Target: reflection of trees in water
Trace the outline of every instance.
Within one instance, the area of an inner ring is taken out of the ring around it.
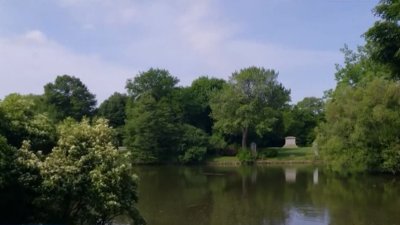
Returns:
[[[400,220],[400,216],[397,212],[400,207],[400,200],[397,196],[400,192],[400,182],[383,177],[363,176],[364,177],[341,178],[326,174],[320,169],[318,173],[318,183],[315,183],[313,167],[300,167],[296,169],[296,182],[286,183],[284,168],[278,167],[211,168],[203,167],[155,167],[153,168],[140,168],[139,175],[141,175],[139,204],[141,211],[150,224],[169,224],[180,225],[186,224],[239,225],[244,224],[248,225],[287,224],[293,221],[293,214],[315,221],[321,221],[321,224],[351,224],[396,224]]]
[[[235,176],[230,177],[224,188],[224,192],[213,193],[214,205],[214,210],[211,216],[211,224],[220,224],[224,225],[233,224],[239,225],[244,224],[252,225],[273,224],[285,224],[288,217],[288,215],[283,202],[283,194],[276,189],[279,189],[279,184],[283,185],[284,181],[282,174],[277,174],[274,172],[262,174],[262,179],[259,179],[259,171],[255,168],[240,168]],[[257,174],[256,184],[254,181],[254,174]],[[270,185],[270,182],[274,182],[274,185]],[[280,177],[281,182],[278,181]]]
[[[211,191],[209,189],[207,183],[208,178],[203,173],[201,167],[141,167],[137,169],[141,178],[139,186],[140,195],[139,208],[141,212],[149,224],[157,224],[161,225],[166,224],[182,225],[191,224],[209,224],[208,218],[212,207]]]
[[[391,178],[368,176],[358,176],[346,178],[340,178],[332,176],[324,176],[323,182],[320,188],[309,189],[314,203],[325,206],[329,211],[331,224],[345,225],[350,224],[358,224],[362,225],[373,224],[398,224],[400,220],[400,216],[398,212],[400,205],[399,192],[400,194],[400,182]]]

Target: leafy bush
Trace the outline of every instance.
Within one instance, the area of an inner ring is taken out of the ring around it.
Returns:
[[[191,163],[198,163],[203,161],[207,152],[207,148],[206,147],[202,147],[194,146],[196,147],[192,147],[185,151],[185,152],[183,155],[179,156],[179,161],[186,164]]]
[[[219,134],[214,134],[210,137],[209,142],[209,144],[211,148],[215,151],[220,154],[221,153],[226,149],[227,145],[226,141],[225,141],[223,136]]]
[[[326,122],[322,124],[318,127],[318,145],[322,157],[327,163],[330,168],[336,171],[375,171],[396,173],[400,173],[400,142],[398,132],[400,125],[400,84],[396,81],[390,81],[380,78],[376,78],[357,87],[346,86],[338,87],[335,91],[332,98],[328,103],[326,111]]]
[[[250,151],[247,149],[242,149],[238,152],[237,157],[241,163],[242,164],[253,164],[255,160],[255,159],[252,155]]]

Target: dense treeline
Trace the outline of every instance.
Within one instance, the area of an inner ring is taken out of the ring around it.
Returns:
[[[400,125],[400,87],[399,83],[400,73],[400,2],[396,0],[382,0],[374,10],[375,14],[381,18],[364,34],[366,44],[355,51],[351,51],[346,46],[343,50],[345,54],[345,61],[344,66],[338,66],[336,76],[337,88],[330,93],[326,108],[326,122],[319,125],[317,141],[322,155],[329,166],[336,171],[366,171],[400,173],[400,137],[398,132]]]
[[[126,93],[114,93],[97,108],[95,96],[78,78],[67,75],[57,76],[54,82],[46,84],[42,95],[23,95],[13,92],[0,101],[0,202],[2,222],[18,223],[41,222],[77,224],[106,224],[119,214],[129,214],[137,225],[145,223],[135,208],[137,183],[131,167],[135,163],[200,163],[210,156],[235,154],[240,150],[246,153],[250,142],[255,142],[260,147],[281,146],[285,136],[296,136],[300,145],[308,146],[315,143],[327,165],[334,170],[359,171],[400,172],[400,139],[397,131],[400,126],[400,3],[396,0],[382,0],[374,11],[381,18],[365,34],[366,44],[354,52],[344,47],[345,61],[344,66],[337,66],[335,90],[328,91],[324,99],[308,97],[293,105],[290,104],[290,91],[278,82],[278,74],[275,70],[256,67],[248,67],[235,72],[226,80],[203,76],[197,79],[188,87],[178,86],[179,79],[164,69],[150,69],[135,76],[126,82]],[[123,145],[127,150],[116,150]]]
[[[1,207],[9,210],[1,211],[2,222],[18,223],[37,222],[84,224],[106,224],[114,217],[121,214],[131,215],[138,225],[144,222],[135,208],[136,196],[136,178],[130,167],[136,163],[178,163],[182,164],[201,163],[208,157],[217,155],[236,154],[240,148],[246,151],[250,142],[256,142],[260,147],[282,145],[284,135],[298,135],[302,144],[309,145],[315,137],[313,130],[323,114],[323,103],[321,99],[307,98],[293,106],[289,104],[290,98],[290,91],[277,81],[277,72],[263,68],[249,67],[233,73],[228,81],[203,76],[193,81],[192,85],[187,87],[178,86],[179,79],[163,69],[152,69],[138,74],[126,82],[126,93],[114,93],[96,108],[96,98],[78,78],[67,75],[57,76],[54,82],[46,84],[42,95],[23,95],[16,93],[10,94],[0,101],[0,179]],[[120,146],[125,146],[128,151],[117,151]]]

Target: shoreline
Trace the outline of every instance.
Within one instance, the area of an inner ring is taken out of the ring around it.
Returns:
[[[322,160],[257,160],[252,164],[255,165],[320,165],[323,163]],[[242,164],[239,160],[235,161],[231,160],[233,161],[214,161],[205,162],[205,165],[210,166],[241,166]]]

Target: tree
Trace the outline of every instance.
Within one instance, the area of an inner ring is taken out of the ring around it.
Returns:
[[[54,83],[49,83],[44,86],[44,102],[48,105],[49,109],[48,109],[56,121],[61,121],[67,117],[71,117],[77,120],[81,119],[85,116],[92,116],[95,108],[96,102],[95,97],[80,80],[80,79],[72,76],[66,75],[57,76]]]
[[[39,169],[39,160],[32,152],[26,149],[29,144],[30,143],[25,141],[20,149],[17,149],[9,145],[4,137],[0,136],[0,208],[2,209],[0,212],[0,216],[2,223],[13,224],[21,224],[34,222],[33,220],[39,211],[35,204],[36,199],[40,196],[40,184],[42,182]]]
[[[400,46],[400,28],[399,21],[400,17],[399,2],[395,0],[381,0],[375,9],[375,14],[381,17],[365,34],[367,45],[360,47],[356,53],[345,48],[345,63],[343,67],[338,66],[336,74],[338,84],[335,90],[330,94],[326,108],[326,122],[321,124],[318,128],[318,134],[317,141],[323,157],[330,167],[335,170],[374,171],[399,173],[398,141],[396,128],[400,117],[398,113],[399,90],[398,81],[400,77],[400,60],[399,56]]]
[[[326,122],[321,124],[318,128],[318,136],[317,141],[322,156],[330,167],[334,170],[340,171],[345,169],[347,171],[375,171],[396,173],[400,172],[400,144],[398,136],[398,128],[400,125],[400,87],[399,83],[381,78],[376,78],[371,81],[357,87],[345,86],[339,86],[334,93],[326,108]]]
[[[289,95],[290,91],[285,89],[277,80],[278,74],[273,70],[267,70],[263,68],[250,67],[241,70],[232,74],[229,81],[222,91],[214,96],[211,101],[212,116],[215,121],[214,128],[222,131],[226,133],[234,134],[238,132],[242,132],[242,148],[245,149],[247,145],[247,137],[250,129],[255,129],[258,135],[262,136],[263,132],[270,130],[273,123],[275,121],[274,114],[277,110],[283,109],[290,99]]]
[[[5,136],[8,131],[10,128],[9,120],[6,117],[3,109],[2,108],[1,106],[0,108],[0,135]],[[1,100],[0,103],[1,105]]]
[[[213,125],[213,121],[209,114],[211,114],[210,101],[211,97],[221,90],[226,83],[223,79],[211,78],[203,76],[192,82],[191,86],[187,88],[185,93],[186,99],[180,104],[184,106],[183,114],[185,122],[190,124],[203,130],[209,134],[211,134]]]
[[[133,153],[133,159],[138,162],[145,162],[149,163],[164,162],[173,159],[177,154],[177,149],[179,136],[179,119],[173,111],[167,99],[164,99],[158,102],[149,94],[144,94],[133,103],[127,107],[127,116],[126,131],[125,144]]]
[[[125,123],[126,116],[125,109],[128,98],[125,94],[121,94],[121,93],[116,92],[112,95],[101,104],[98,109],[98,115],[108,119],[110,125],[115,128],[123,126]]]
[[[23,140],[30,140],[33,149],[37,151],[41,150],[45,152],[49,152],[56,142],[56,134],[54,125],[45,113],[39,113],[35,112],[35,108],[36,108],[34,100],[31,96],[25,96],[18,94],[10,94],[4,98],[4,100],[0,102],[0,114],[3,114],[3,119],[0,118],[3,122],[3,134],[11,145],[17,148],[21,146]]]
[[[202,162],[205,158],[207,151],[208,144],[209,140],[207,133],[200,129],[193,126],[186,124],[180,126],[181,133],[181,137],[179,140],[179,145],[178,149],[179,153],[178,160],[182,163],[186,164]]]
[[[324,117],[324,108],[325,104],[323,100],[319,98],[313,97],[306,97],[295,105],[289,110],[284,113],[285,133],[289,136],[297,136],[297,143],[300,145],[311,145],[314,140],[316,136],[315,129],[319,123],[323,121]]]
[[[71,119],[67,119],[59,127],[60,138],[57,145],[40,165],[41,174],[43,178],[43,191],[42,204],[46,204],[46,210],[56,217],[51,222],[66,222],[70,224],[109,224],[115,216],[129,214],[136,224],[145,224],[135,207],[137,200],[137,177],[132,171],[131,165],[127,160],[127,155],[119,152],[113,144],[114,135],[112,130],[104,119],[97,119],[92,126],[86,118],[78,123]]]
[[[98,109],[98,112],[97,112],[99,116],[108,119],[109,123],[117,132],[118,141],[119,145],[123,145],[124,133],[124,128],[126,117],[126,105],[128,100],[128,96],[124,94],[121,94],[116,92],[112,95],[102,103]]]
[[[365,34],[365,38],[367,42],[367,46],[369,49],[371,54],[371,58],[375,61],[383,64],[387,66],[391,70],[391,74],[392,78],[396,79],[400,79],[400,8],[399,6],[400,4],[398,0],[381,0],[379,4],[375,8],[375,15],[381,17],[381,20],[376,22]]]
[[[182,120],[181,108],[177,99],[181,89],[177,88],[178,79],[172,76],[168,71],[159,69],[151,69],[146,72],[141,73],[133,79],[127,81],[126,89],[131,98],[127,105],[127,114],[125,144],[132,151],[134,161],[139,162],[155,163],[176,160],[177,154],[178,140],[180,136],[179,128]]]
[[[158,69],[154,69],[152,68],[147,71],[139,73],[134,79],[128,79],[126,86],[129,95],[134,99],[138,98],[141,95],[145,93],[150,93],[152,97],[158,101],[163,97],[169,94],[175,87],[179,80],[178,78],[174,77],[166,70]]]

